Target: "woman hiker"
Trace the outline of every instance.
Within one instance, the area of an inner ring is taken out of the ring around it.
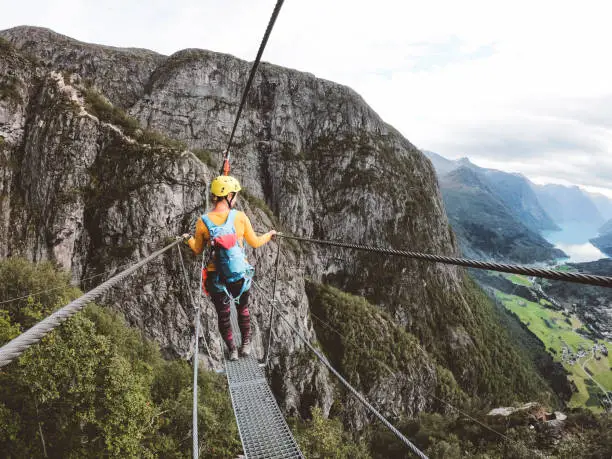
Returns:
[[[247,357],[251,351],[251,342],[250,317],[248,308],[249,290],[254,269],[246,260],[244,240],[253,248],[257,248],[269,242],[273,236],[277,234],[274,230],[260,236],[256,236],[249,219],[244,212],[234,209],[237,202],[237,195],[241,188],[238,180],[230,176],[219,176],[211,182],[212,201],[215,208],[197,220],[195,236],[184,234],[183,236],[195,254],[199,254],[208,246],[213,248],[204,274],[205,280],[204,286],[217,310],[219,330],[229,350],[231,360],[238,360],[238,351],[234,345],[230,317],[230,305],[233,297],[237,302],[238,321],[242,339],[240,354]]]

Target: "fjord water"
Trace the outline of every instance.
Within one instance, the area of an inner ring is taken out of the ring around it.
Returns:
[[[542,233],[543,237],[558,248],[562,250],[568,255],[569,259],[564,259],[564,261],[573,262],[585,262],[594,261],[608,257],[588,241],[589,239],[598,236],[598,225],[589,223],[573,222],[560,225],[562,231],[546,232]]]

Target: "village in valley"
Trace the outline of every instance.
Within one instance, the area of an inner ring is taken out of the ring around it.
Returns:
[[[490,284],[488,288],[489,294],[514,315],[538,338],[553,358],[563,365],[574,392],[569,403],[569,407],[584,407],[599,412],[612,409],[612,357],[610,353],[612,346],[606,335],[593,330],[592,324],[584,321],[572,310],[563,305],[554,297],[546,293],[535,279],[526,276],[495,274],[487,279]]]
[[[576,364],[578,360],[591,354],[592,358],[599,360],[603,357],[607,357],[609,352],[606,344],[594,343],[589,350],[587,343],[580,344],[575,353],[570,346],[564,343],[561,352],[561,361],[570,365]]]

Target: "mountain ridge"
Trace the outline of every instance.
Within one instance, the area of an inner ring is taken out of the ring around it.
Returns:
[[[465,158],[453,162],[434,153],[426,152],[433,165],[441,171],[438,178],[448,214],[454,229],[458,235],[463,253],[468,256],[489,259],[515,261],[526,263],[562,258],[565,254],[548,243],[539,233],[540,229],[558,228],[539,205],[536,197],[524,177],[478,167]]]
[[[604,223],[605,220],[586,192],[576,185],[568,186],[555,184],[537,185],[533,184],[533,188],[543,206],[550,214],[554,220],[560,224],[575,222],[589,222],[598,226]]]
[[[557,230],[560,229],[540,205],[535,194],[532,189],[532,183],[522,174],[505,172],[478,166],[473,163],[466,157],[455,160],[449,160],[435,153],[427,151],[425,153],[439,171],[439,177],[442,181],[444,176],[461,167],[468,167],[487,178],[487,185],[507,207],[510,212],[522,223],[534,231],[549,230]]]

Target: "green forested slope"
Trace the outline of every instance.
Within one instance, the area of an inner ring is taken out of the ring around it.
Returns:
[[[4,458],[38,457],[189,457],[191,453],[191,415],[192,411],[191,370],[186,361],[163,361],[156,345],[144,339],[139,332],[128,327],[119,315],[92,304],[51,333],[21,357],[0,371],[0,449]],[[10,259],[0,262],[0,301],[45,289],[54,288],[51,292],[0,305],[0,345],[53,310],[78,295],[78,291],[68,285],[68,276],[55,272],[50,264],[33,265],[23,260]],[[217,457],[234,457],[242,451],[224,377],[213,373],[200,372],[199,424],[201,448]]]

